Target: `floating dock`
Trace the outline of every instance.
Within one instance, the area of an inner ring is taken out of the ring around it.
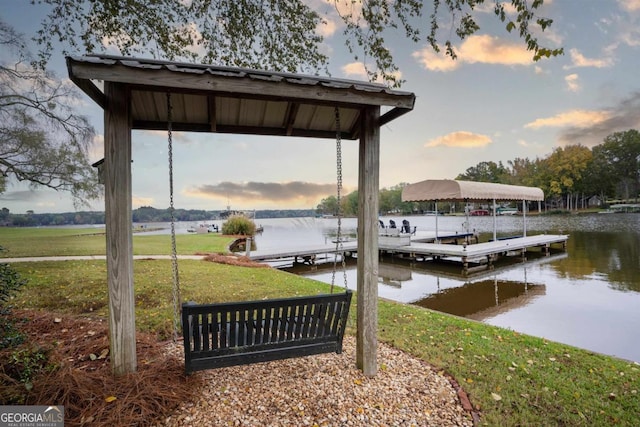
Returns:
[[[391,236],[380,236],[378,248],[383,252],[419,260],[446,260],[460,263],[464,274],[491,268],[493,263],[502,256],[518,256],[525,257],[527,251],[534,248],[549,255],[552,245],[558,245],[565,251],[569,235],[553,235],[545,234],[523,237],[517,237],[481,243],[467,243],[470,236],[443,232],[430,243],[424,242],[425,236],[412,236],[400,235],[395,238]],[[247,257],[256,261],[267,261],[293,257],[294,262],[313,264],[318,255],[327,254],[340,254],[344,256],[354,256],[357,252],[357,240],[342,242],[337,248],[335,243],[315,246],[271,251],[267,250],[251,252]],[[441,243],[445,241],[450,241],[453,243]]]

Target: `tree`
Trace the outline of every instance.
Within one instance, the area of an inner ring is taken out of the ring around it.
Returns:
[[[357,190],[351,193],[350,193],[341,199],[342,207],[342,211],[345,216],[357,216],[358,212],[358,208],[359,198],[358,192]]]
[[[538,170],[540,159],[533,161],[527,158],[517,158],[508,161],[509,175],[509,179],[507,183],[513,185],[532,186],[536,186]]]
[[[613,179],[619,186],[621,195],[626,199],[629,199],[631,195],[637,201],[640,188],[640,133],[636,130],[630,130],[623,132],[617,132],[606,137],[603,143],[598,148],[598,154],[609,167],[608,172],[613,175]]]
[[[558,147],[544,160],[542,168],[542,181],[548,183],[548,187],[543,189],[545,193],[551,196],[567,196],[567,209],[571,208],[571,196],[578,191],[583,188],[582,181],[585,171],[589,168],[592,158],[592,153],[590,149],[581,145],[570,145],[565,147]]]
[[[483,161],[472,167],[466,169],[465,173],[458,175],[456,179],[461,180],[498,183],[505,183],[508,179],[508,171],[501,162],[497,163],[490,161]]]
[[[224,65],[288,71],[325,71],[328,60],[320,48],[323,38],[318,29],[327,21],[304,0],[241,0],[229,1],[193,0],[186,2],[171,0],[108,0],[98,1],[76,0],[41,0],[37,3],[51,6],[36,39],[41,46],[39,61],[44,66],[52,54],[55,42],[62,42],[72,51],[94,52],[104,50],[103,41],[108,40],[122,55],[149,54],[167,59],[181,58]],[[375,65],[366,67],[371,80],[381,79],[393,85],[401,84],[394,73],[398,70],[385,38],[393,31],[401,28],[406,38],[416,43],[428,43],[436,52],[442,49],[454,60],[456,56],[451,34],[461,40],[476,33],[480,28],[473,15],[474,11],[489,2],[484,0],[434,0],[430,2],[419,0],[328,0],[345,24],[345,43],[355,58],[369,60]],[[516,30],[535,60],[562,54],[563,50],[541,47],[529,26],[545,31],[554,21],[536,14],[544,0],[493,0],[493,13],[505,26],[507,33]],[[444,22],[447,30],[439,31]],[[444,43],[438,42],[444,34]]]
[[[330,215],[338,215],[338,204],[336,196],[332,195],[326,198],[321,200],[320,204],[317,206],[316,210],[319,214]]]
[[[592,147],[592,160],[591,165],[585,174],[585,184],[594,195],[599,195],[604,202],[609,197],[614,197],[616,184],[615,170],[609,162],[606,151],[601,144],[596,146]]]
[[[0,45],[4,50],[13,52],[16,59],[13,65],[0,61],[0,193],[5,191],[8,178],[28,182],[33,186],[42,186],[58,190],[69,190],[77,204],[98,195],[97,175],[92,169],[87,157],[87,149],[93,138],[95,132],[86,117],[76,114],[72,107],[77,101],[79,94],[71,85],[60,80],[53,74],[31,66],[29,62],[30,56],[23,38],[4,22],[0,21]]]

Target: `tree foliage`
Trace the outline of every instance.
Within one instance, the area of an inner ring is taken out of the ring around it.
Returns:
[[[29,53],[22,36],[4,22],[0,21],[0,46],[8,51],[12,51],[16,60],[12,64],[0,62],[0,193],[5,192],[8,178],[29,182],[33,186],[43,186],[58,190],[69,190],[77,202],[98,196],[97,176],[88,160],[87,150],[94,136],[94,130],[87,118],[76,113],[73,107],[79,103],[79,93],[72,87],[70,82],[64,82],[51,73],[31,66]]]
[[[543,31],[553,23],[552,19],[538,16],[537,11],[543,4],[543,0],[513,0],[509,1],[497,0],[491,2],[483,0],[434,0],[430,2],[421,0],[364,0],[357,2],[350,0],[332,0],[345,25],[346,43],[351,53],[371,59],[375,65],[372,69],[366,68],[371,80],[381,79],[397,86],[401,83],[394,74],[398,71],[390,46],[386,42],[390,29],[401,29],[404,33],[404,37],[416,43],[427,42],[435,52],[439,52],[444,49],[446,55],[453,59],[457,58],[452,35],[462,40],[478,32],[480,28],[476,15],[477,11],[487,4],[492,3],[495,16],[504,23],[506,32],[517,31],[520,38],[524,40],[527,50],[532,51],[532,59],[536,61],[540,59],[563,54],[563,49],[541,46],[538,40],[531,31],[530,24]]]
[[[590,165],[592,154],[589,148],[579,145],[571,145],[564,147],[559,147],[553,150],[552,154],[544,160],[542,170],[542,181],[547,184],[545,193],[551,195],[559,195],[571,193],[578,189],[585,172]]]
[[[477,181],[499,183],[504,183],[507,179],[508,171],[501,162],[496,163],[492,161],[483,161],[472,167],[469,167],[464,173],[457,176],[455,179],[471,181]]]
[[[81,51],[89,53],[104,51],[105,39],[123,55],[149,54],[164,59],[183,59],[225,65],[287,71],[327,72],[328,57],[323,53],[322,27],[328,24],[328,11],[312,7],[313,3],[305,0],[193,0],[186,2],[171,0],[38,0],[39,4],[49,5],[50,9],[36,38],[41,47],[39,63],[45,65],[59,42],[68,47],[64,54]],[[436,51],[444,50],[453,59],[457,57],[452,36],[461,41],[481,30],[476,16],[479,9],[493,6],[494,15],[505,24],[506,32],[517,32],[534,60],[562,54],[562,50],[541,46],[530,26],[543,31],[552,24],[552,20],[536,15],[544,0],[430,0],[328,0],[344,24],[344,42],[356,60],[364,61],[371,80],[382,80],[397,87],[401,82],[396,75],[398,69],[388,40],[392,32],[401,31],[405,38],[415,43],[427,43]]]
[[[14,326],[15,319],[10,316],[11,308],[10,301],[20,289],[26,284],[26,280],[22,278],[19,274],[10,264],[4,263],[0,263],[0,349],[11,347],[20,343],[24,337]],[[6,250],[0,245],[0,255]]]
[[[254,222],[250,219],[244,216],[238,215],[233,215],[226,221],[222,225],[222,233],[226,235],[238,235],[251,236],[255,235],[256,230],[256,226]]]
[[[179,59],[224,65],[287,71],[316,71],[324,68],[328,58],[318,49],[323,38],[315,32],[323,20],[302,0],[196,0],[188,1],[162,0],[40,0],[39,3],[49,5],[50,9],[36,38],[41,47],[39,65],[45,65],[54,52],[56,41],[66,46],[64,54],[80,52],[92,53],[105,51],[104,40],[123,55],[132,56],[142,54],[169,60]]]
[[[605,176],[617,176],[618,188],[627,199],[632,195],[637,200],[640,189],[640,133],[636,130],[630,130],[623,132],[617,132],[607,136],[597,152],[600,161],[607,166],[603,171]]]
[[[579,144],[556,148],[547,157],[534,159],[518,158],[508,161],[508,167],[504,168],[499,163],[483,161],[472,167],[456,178],[477,181],[494,182],[517,185],[534,186],[542,188],[547,198],[561,198],[579,195],[583,198],[597,195],[603,199],[610,198],[633,199],[637,200],[640,195],[640,132],[632,129],[621,132],[616,132],[606,137],[602,143],[590,149]]]

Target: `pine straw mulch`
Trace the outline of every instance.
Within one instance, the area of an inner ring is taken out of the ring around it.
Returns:
[[[239,255],[234,255],[211,253],[196,253],[196,255],[202,255],[205,261],[213,262],[223,264],[238,266],[258,268],[271,268],[269,265],[257,262],[252,260],[248,257]]]
[[[154,425],[168,416],[180,405],[195,398],[203,384],[200,376],[185,376],[183,362],[166,351],[167,343],[160,342],[154,335],[137,333],[137,354],[138,368],[135,374],[116,377],[112,374],[109,357],[108,323],[101,319],[86,319],[37,311],[13,310],[12,317],[19,320],[17,326],[26,336],[25,342],[20,347],[0,350],[0,401],[34,405],[64,405],[66,426],[113,426],[118,425],[137,426]],[[42,349],[48,356],[41,370],[33,378],[33,387],[29,392],[17,378],[20,362],[11,359],[11,355],[22,349]]]

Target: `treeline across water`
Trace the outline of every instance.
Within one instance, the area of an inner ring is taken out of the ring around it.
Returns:
[[[90,225],[105,224],[105,213],[101,211],[87,211],[60,213],[35,213],[31,211],[24,214],[13,214],[6,208],[1,208],[0,213],[0,226],[14,226],[18,227],[31,226],[48,226],[79,225],[83,224]],[[230,212],[221,210],[197,210],[175,209],[174,213],[176,221],[191,222],[204,222],[219,219],[224,219]],[[162,209],[146,206],[132,210],[132,218],[134,223],[169,222],[172,216],[169,209]],[[285,209],[281,210],[258,210],[244,213],[255,219],[266,218],[308,217],[316,215],[314,209]]]

